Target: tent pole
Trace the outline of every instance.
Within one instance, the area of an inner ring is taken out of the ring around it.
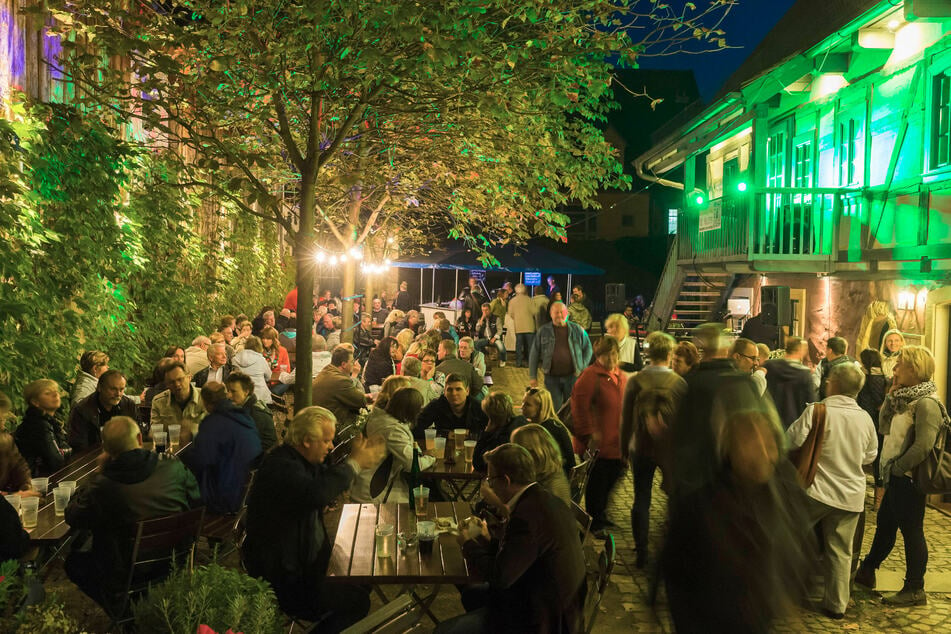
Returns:
[[[423,282],[424,284],[423,270],[424,269],[420,268],[420,298],[419,302],[421,306],[423,303]]]
[[[563,295],[563,301],[567,304],[571,293],[572,283],[572,276],[570,272],[567,277],[568,281],[567,286]]]
[[[435,303],[435,274],[436,270],[435,266],[432,270],[432,276],[431,299],[431,303]]]
[[[458,269],[454,269],[454,289],[453,300],[457,299],[459,295],[458,288]]]

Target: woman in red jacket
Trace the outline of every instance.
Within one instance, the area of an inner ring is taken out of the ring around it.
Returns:
[[[619,368],[619,348],[617,340],[611,337],[602,337],[595,348],[596,362],[582,372],[574,386],[570,400],[575,440],[592,451],[599,450],[598,456],[591,470],[585,491],[586,509],[593,519],[591,531],[613,526],[605,514],[610,493],[622,473],[623,465],[621,458],[619,429],[623,396],[626,380],[624,373]]]
[[[268,326],[262,329],[260,336],[263,348],[263,355],[268,362],[272,372],[272,377],[277,376],[275,373],[290,373],[290,367],[289,355],[287,349],[280,344],[278,334],[276,329]],[[280,395],[285,393],[291,386],[275,380],[269,380],[268,385],[272,393]]]

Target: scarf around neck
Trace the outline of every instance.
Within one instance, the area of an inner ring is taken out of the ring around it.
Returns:
[[[889,396],[893,399],[896,412],[900,413],[905,411],[910,404],[923,397],[929,396],[936,393],[936,386],[934,382],[929,380],[917,384],[912,386],[896,388]]]

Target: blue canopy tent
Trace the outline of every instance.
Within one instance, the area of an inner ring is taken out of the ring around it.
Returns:
[[[476,253],[462,244],[434,250],[428,254],[395,261],[393,265],[401,268],[420,269],[420,303],[423,304],[422,289],[423,270],[432,269],[433,281],[432,287],[434,296],[436,270],[455,270],[456,278],[454,295],[458,297],[458,271],[483,270],[493,272],[503,272],[520,273],[520,281],[525,274],[534,272],[568,276],[568,287],[571,288],[571,275],[597,276],[606,274],[603,269],[577,260],[533,243],[517,247],[509,245],[488,249],[499,262],[501,266],[485,268],[478,259]],[[436,300],[433,295],[431,302]]]

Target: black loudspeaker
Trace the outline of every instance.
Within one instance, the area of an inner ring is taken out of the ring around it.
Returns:
[[[792,321],[790,295],[790,289],[786,286],[762,286],[760,296],[762,321],[764,326],[792,326]]]
[[[626,300],[626,293],[625,284],[621,283],[605,284],[605,303],[606,311],[610,313],[619,312],[623,312]]]

